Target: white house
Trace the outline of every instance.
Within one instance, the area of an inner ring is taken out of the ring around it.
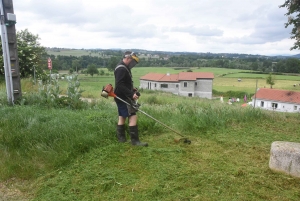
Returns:
[[[268,110],[271,110],[283,112],[300,112],[300,92],[294,91],[284,90],[274,89],[260,88],[252,98],[252,106]]]
[[[173,93],[177,95],[193,97],[196,96],[198,97],[212,99],[212,93],[213,81],[214,77],[213,73],[205,72],[207,73],[199,72],[181,72],[177,74],[167,74],[149,73],[141,77],[140,78],[140,88],[154,90],[160,90]]]

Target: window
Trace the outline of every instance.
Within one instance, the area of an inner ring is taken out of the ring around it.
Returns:
[[[277,109],[278,105],[277,103],[272,103],[272,107],[273,109]]]
[[[264,101],[261,101],[261,107],[264,107]]]
[[[197,86],[197,82],[195,82],[195,86]]]
[[[184,82],[184,87],[187,87],[187,82]]]
[[[294,110],[297,110],[297,106],[294,106]]]
[[[168,84],[161,84],[161,88],[168,88]]]
[[[155,82],[155,86],[156,88],[156,84]]]
[[[180,87],[178,86],[180,85],[176,84],[176,88]]]
[[[192,93],[188,93],[188,97],[192,97]]]

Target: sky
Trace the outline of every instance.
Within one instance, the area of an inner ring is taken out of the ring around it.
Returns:
[[[287,21],[286,9],[278,7],[286,0],[155,0],[54,0],[13,0],[14,11],[17,21],[16,30],[19,31],[27,29],[32,33],[39,36],[41,45],[47,47],[97,49],[95,48],[108,49],[115,48],[128,50],[135,49],[141,49],[155,51],[188,52],[234,53],[268,55],[292,55],[299,54],[300,50],[290,50],[295,41],[290,38],[292,27],[284,28]]]

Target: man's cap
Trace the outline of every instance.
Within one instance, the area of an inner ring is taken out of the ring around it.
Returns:
[[[124,58],[128,58],[127,57],[134,59],[137,63],[139,63],[139,59],[136,54],[136,53],[130,51],[126,51],[124,55]]]

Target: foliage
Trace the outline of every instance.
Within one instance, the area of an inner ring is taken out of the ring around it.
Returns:
[[[113,70],[117,67],[116,66],[118,63],[119,62],[117,57],[111,57],[108,64],[107,69],[110,71],[115,71]]]
[[[272,74],[271,72],[268,77],[266,79],[266,83],[270,85],[270,88],[274,87],[272,86],[275,85],[275,78]]]
[[[231,98],[240,98],[240,99],[246,95],[248,97],[250,97],[254,94],[249,94],[242,91],[234,91],[230,90],[228,91],[222,92],[215,90],[213,90],[213,95],[216,96],[221,96]]]
[[[39,40],[40,39],[38,35],[35,35],[29,32],[28,29],[18,31],[16,35],[17,39],[17,48],[19,61],[19,65],[21,77],[24,77],[33,76],[35,69],[36,76],[40,79],[43,73],[43,67],[46,66],[46,62],[43,61],[44,57],[45,59],[46,53],[45,48],[40,45]],[[4,73],[3,65],[2,44],[1,47],[0,63],[2,63],[0,73]]]
[[[74,59],[76,60],[72,60],[72,67],[76,72],[77,74],[80,69],[81,69],[80,60],[78,59]]]
[[[87,68],[86,73],[91,75],[92,77],[94,74],[98,75],[99,73],[99,72],[96,65],[94,64],[89,64]]]
[[[280,60],[284,62],[290,58],[286,57],[276,56],[273,57],[257,55],[239,54],[215,54],[205,53],[201,54],[197,53],[175,53],[171,52],[165,53],[157,51],[146,53],[148,51],[141,51],[138,55],[140,59],[139,64],[134,68],[147,67],[169,67],[191,71],[194,68],[200,68],[204,67],[230,69],[254,70],[268,73],[277,70],[276,72],[292,73],[294,69],[276,67]],[[106,68],[110,71],[113,71],[122,56],[122,52],[118,50],[65,50],[65,53],[60,53],[63,55],[56,54],[56,56],[50,55],[53,62],[53,68],[59,70],[68,70],[71,68],[75,69],[78,64],[80,69],[86,69],[89,64],[94,64],[98,67]],[[78,51],[85,52],[93,52],[93,55],[97,52],[99,56],[90,56],[78,54]],[[74,63],[75,60],[79,61]],[[48,53],[54,53],[52,51]]]
[[[295,39],[296,40],[293,47],[290,48],[291,50],[296,49],[300,49],[300,25],[299,27],[300,19],[300,1],[298,0],[285,0],[285,3],[279,6],[280,7],[284,7],[289,11],[284,15],[288,16],[288,21],[285,25],[285,27],[292,26],[293,26],[291,34],[291,39]]]
[[[59,108],[80,109],[87,108],[87,104],[80,99],[82,94],[83,90],[80,89],[80,83],[78,79],[77,75],[72,75],[67,78],[68,84],[67,88],[66,95],[62,95],[61,92],[59,82],[57,79],[51,79],[51,82],[47,81],[45,85],[42,81],[39,81],[38,93],[34,92],[30,92],[23,95],[22,99],[20,102],[21,105],[39,105],[43,107],[54,108]]]
[[[80,83],[78,77],[78,75],[74,75],[70,77],[72,78],[68,78],[68,84],[67,93],[67,97],[71,99],[72,100],[72,104],[78,105],[79,104],[83,101],[80,100],[82,93],[83,92],[85,91],[83,90],[81,90],[80,87]],[[72,105],[74,106],[68,105],[72,108],[76,108],[76,106]]]
[[[279,61],[274,67],[274,71],[277,72],[294,73],[300,73],[300,60],[295,58],[290,58],[288,59]]]

